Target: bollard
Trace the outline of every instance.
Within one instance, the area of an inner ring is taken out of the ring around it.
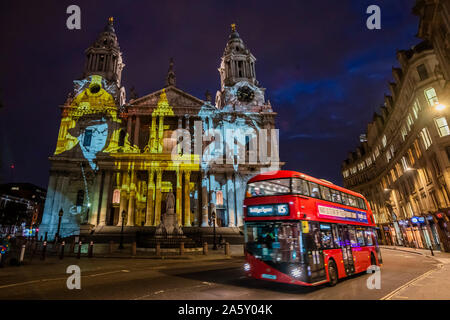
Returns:
[[[204,242],[203,245],[203,255],[207,255],[208,253],[208,246],[207,242]]]
[[[227,241],[225,244],[225,254],[226,256],[230,256],[230,245]]]
[[[161,251],[160,244],[158,241],[156,244],[156,254],[157,256],[161,256]]]
[[[90,241],[89,247],[88,250],[88,258],[92,258],[93,256],[93,241]]]
[[[62,260],[64,258],[65,242],[66,241],[62,241],[61,246],[61,248],[59,258],[60,259]]]
[[[113,252],[114,241],[109,241],[109,253],[112,254]]]
[[[47,241],[45,241],[43,242],[42,253],[41,260],[45,260],[46,254],[47,245]]]
[[[22,245],[19,259],[19,265],[21,265],[22,264],[24,259],[25,249],[26,246],[24,245]]]
[[[434,253],[431,245],[429,248],[431,252],[431,255],[434,256]]]
[[[185,251],[184,244],[184,242],[180,242],[180,255],[183,255]]]
[[[135,256],[136,254],[136,244],[135,240],[132,244],[131,248],[131,252],[132,256]]]
[[[79,241],[78,246],[77,259],[80,259],[81,255],[81,251],[82,241]]]

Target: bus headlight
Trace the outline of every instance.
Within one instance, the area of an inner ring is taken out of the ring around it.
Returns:
[[[245,263],[244,266],[244,270],[247,272],[249,272],[251,268],[250,264],[249,263]]]
[[[293,268],[291,271],[291,275],[295,278],[300,278],[302,274],[302,272],[301,268]]]

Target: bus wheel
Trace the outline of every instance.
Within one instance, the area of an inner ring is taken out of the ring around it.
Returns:
[[[330,286],[334,286],[336,285],[338,281],[338,277],[337,268],[335,263],[333,260],[329,260],[328,266],[329,284]]]
[[[377,265],[375,257],[373,253],[371,253],[371,265],[375,265],[376,266]]]

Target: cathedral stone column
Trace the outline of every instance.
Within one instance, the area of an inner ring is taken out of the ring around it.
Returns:
[[[191,221],[190,202],[190,176],[191,172],[189,171],[185,171],[184,195],[184,226],[191,226]]]
[[[150,170],[149,173],[149,180],[148,187],[147,200],[146,219],[145,226],[153,226],[154,216],[154,203],[153,198],[155,193],[154,174],[154,170]]]
[[[97,218],[99,209],[98,207],[100,196],[100,190],[102,178],[102,174],[99,170],[96,174],[93,190],[93,201],[89,209],[90,212],[89,223],[93,225],[97,225]]]
[[[236,226],[235,214],[236,210],[235,209],[235,196],[234,187],[233,174],[232,172],[228,172],[226,173],[227,181],[226,187],[227,197],[227,206],[229,227],[233,227]]]
[[[104,226],[102,225],[106,225],[106,217],[108,205],[109,196],[111,192],[110,188],[110,184],[112,173],[111,171],[107,171],[105,175],[105,180],[104,180],[101,205],[100,214],[100,218],[99,225]]]
[[[162,170],[158,168],[157,170],[156,187],[155,206],[155,221],[154,225],[157,226],[160,224],[161,220],[161,202],[162,194],[161,190],[162,182]]]
[[[178,169],[176,171],[176,212],[178,223],[179,225],[183,225],[182,220],[182,178],[183,172]]]
[[[135,206],[135,197],[136,193],[133,189],[133,191],[130,191],[128,207],[127,223],[126,226],[134,226]]]
[[[132,137],[131,136],[132,126],[132,120],[130,115],[129,114],[127,121],[127,128],[128,138]]]
[[[134,226],[135,220],[135,204],[136,194],[135,177],[135,173],[133,169],[129,174],[130,176],[129,190],[130,190],[129,196],[127,222],[127,226]]]
[[[122,224],[122,212],[125,211],[127,212],[127,206],[128,208],[127,199],[127,192],[125,188],[127,184],[127,172],[121,172],[121,177],[120,196],[119,214],[117,226],[121,226]]]
[[[159,118],[158,138],[157,151],[159,153],[161,153],[163,149],[163,143],[164,125],[164,116],[160,115]]]
[[[133,144],[137,145],[139,148],[139,138],[140,122],[140,117],[138,116],[136,116],[136,121],[135,125],[134,138]]]
[[[208,179],[205,173],[203,172],[201,173],[202,177],[202,222],[201,226],[203,227],[207,227],[209,226],[208,221],[208,206],[209,202],[208,195]]]

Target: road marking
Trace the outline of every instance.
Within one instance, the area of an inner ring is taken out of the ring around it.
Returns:
[[[24,282],[20,283],[16,283],[7,285],[0,286],[0,289],[10,287],[22,285],[29,284],[33,283],[40,282],[40,280],[34,280],[32,281]]]
[[[153,293],[156,294],[154,295],[159,294],[164,292],[164,290],[161,290]]]
[[[381,298],[380,300],[390,300],[395,295],[402,290],[408,287],[418,281],[428,276],[432,273],[439,270],[443,267],[443,264],[439,264],[437,267],[437,268],[431,270],[415,278],[403,285],[398,288],[387,295]]]
[[[410,299],[408,297],[402,296],[397,296],[394,298],[405,299]]]

